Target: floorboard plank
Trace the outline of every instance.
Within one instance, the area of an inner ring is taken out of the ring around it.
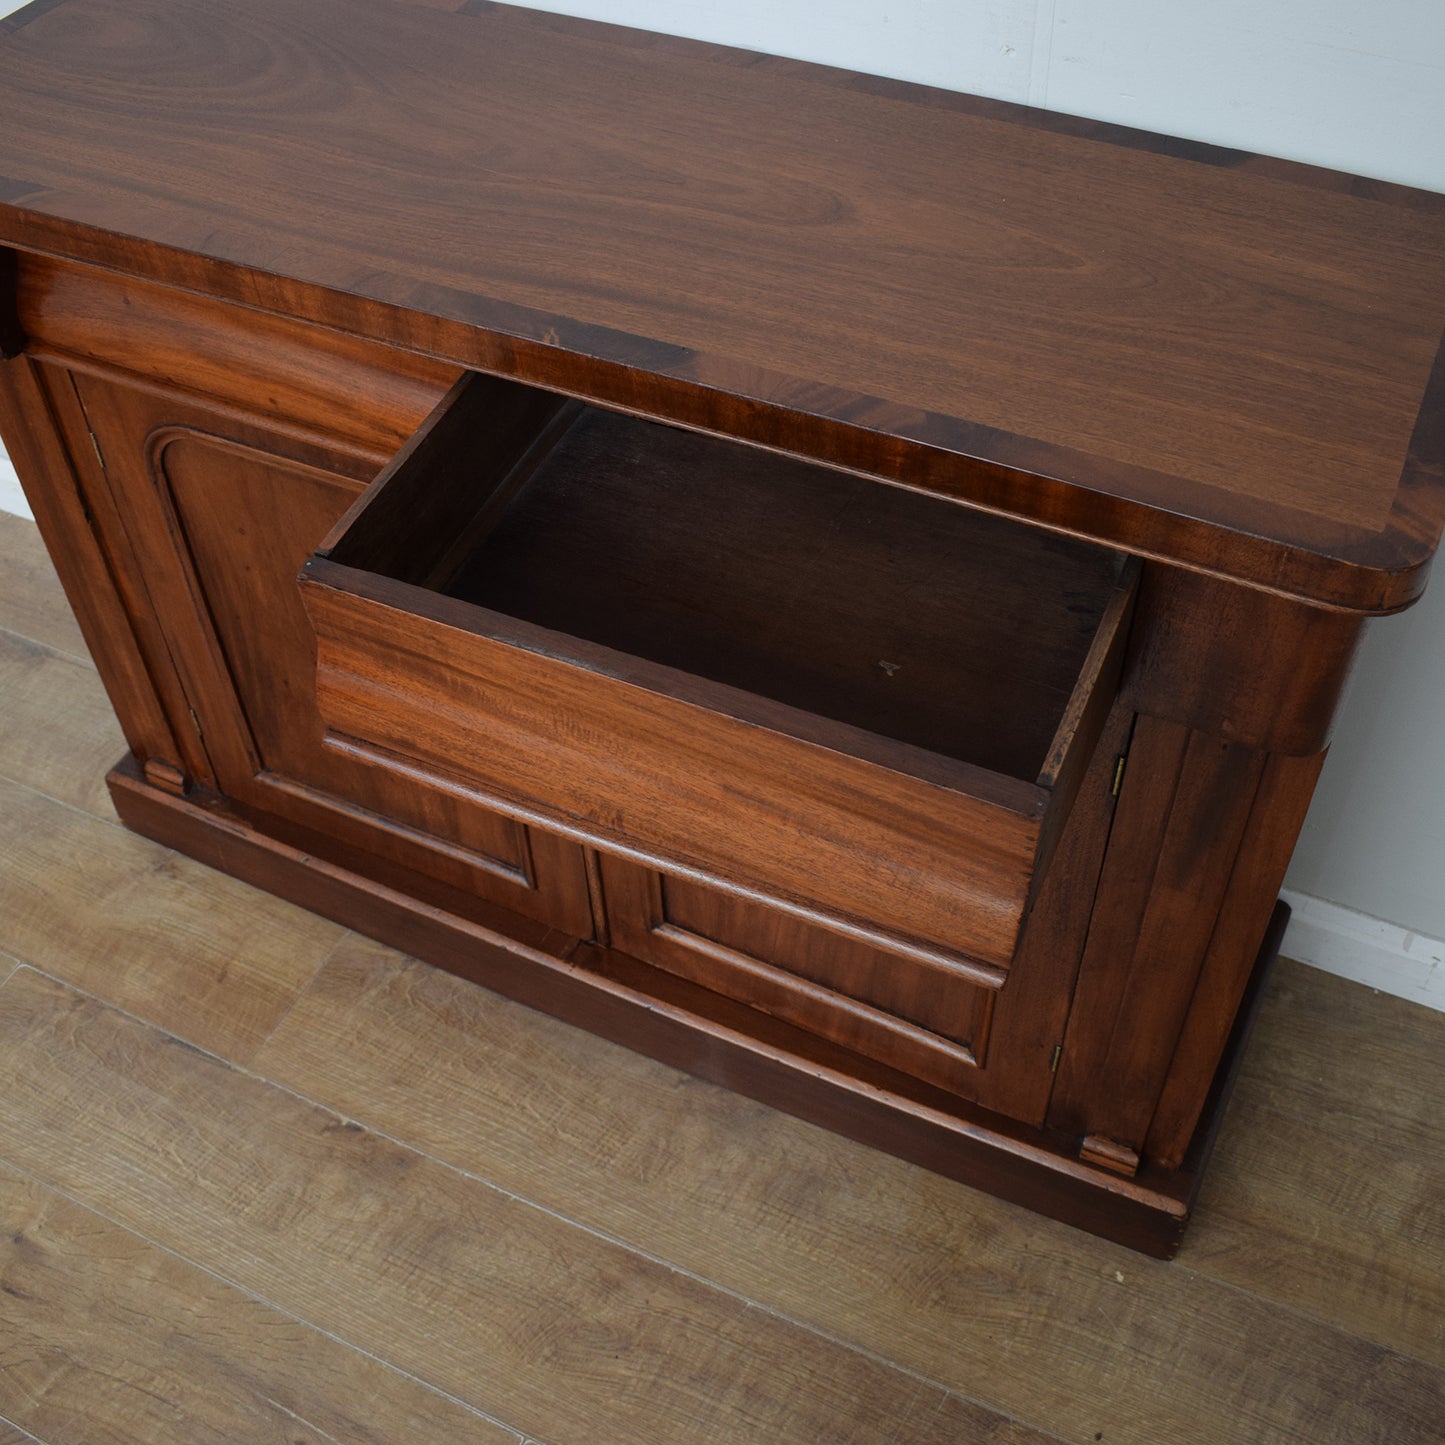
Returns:
[[[0,1445],[48,1445],[48,1442],[42,1442],[36,1437],[27,1432],[23,1431],[6,1420],[0,1417]]]
[[[1258,1023],[1182,1258],[1191,1268],[1273,1298],[1437,1365],[1445,1365],[1445,1018],[1439,1012],[1282,960]]]
[[[1152,1262],[1019,1210],[593,1039],[364,940],[348,938],[253,1065],[352,1117],[792,1316],[817,1325],[1000,1410],[1071,1440],[1172,1442],[1427,1440],[1445,1408],[1445,1374],[1185,1268]]]
[[[0,778],[0,949],[227,1058],[246,1059],[269,1033],[344,933],[342,928],[181,857],[154,843]]]
[[[103,779],[127,747],[95,668],[40,643],[0,629],[0,774],[111,822],[117,817]]]
[[[477,1441],[481,1445],[520,1445],[520,1437],[359,1352],[294,1321],[87,1210],[0,1166],[0,1325],[0,1412],[56,1445],[231,1445],[237,1441],[338,1441],[366,1445],[395,1441]]]
[[[34,522],[0,511],[0,627],[80,658],[88,658],[88,650]]]
[[[910,1442],[959,1441],[939,1388],[643,1257],[256,1079],[26,969],[0,989],[0,1087],[11,1103],[0,1115],[0,1158],[277,1306],[554,1445],[618,1442],[894,1442],[904,1421]],[[1040,1436],[961,1401],[967,1431],[1019,1445]]]

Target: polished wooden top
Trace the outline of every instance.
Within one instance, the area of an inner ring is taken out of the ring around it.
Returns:
[[[96,262],[822,459],[1297,596],[1365,611],[1399,607],[1418,593],[1445,514],[1445,215],[1436,196],[960,95],[465,0],[40,0],[0,25],[0,242]]]

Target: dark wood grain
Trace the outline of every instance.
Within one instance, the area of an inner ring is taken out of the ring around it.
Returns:
[[[766,727],[748,719],[752,695],[738,694],[745,717],[717,710],[718,687],[702,705],[638,681],[626,657],[614,655],[632,676],[547,655],[547,647],[518,645],[519,629],[494,638],[495,615],[452,602],[450,621],[439,621],[430,595],[317,559],[302,589],[318,641],[317,698],[337,748],[380,766],[394,757],[471,784],[480,799],[588,842],[738,886],[775,900],[926,942],[996,966],[1010,959],[1034,876],[1047,794],[982,770],[921,754],[926,767],[904,769],[794,735],[787,726]],[[951,779],[933,777],[947,761]]]
[[[978,1067],[986,1063],[988,1038],[997,989],[948,974],[902,949],[887,951],[803,922],[795,916],[604,854],[601,872],[613,946],[689,980],[941,1087],[972,1098]]]
[[[475,605],[1029,782],[1050,786],[1079,729],[1077,716],[1064,728],[1094,638],[1116,591],[1119,559],[1112,553],[746,447],[588,407],[533,465],[521,489],[448,569],[449,547],[506,478],[522,440],[545,440],[557,400],[535,390],[481,378],[440,403],[433,436],[445,428],[452,452],[403,453],[319,552],[340,563],[438,590]],[[1098,689],[1092,676],[1078,708]],[[1060,730],[1059,757],[1048,756]]]
[[[1280,590],[1366,610],[1398,607],[1417,592],[1441,524],[1438,428],[1415,423],[1440,407],[1441,374],[1430,382],[1445,319],[1445,226],[1430,207],[1370,185],[1285,184],[1245,167],[1201,164],[997,106],[957,106],[922,92],[807,70],[732,63],[714,47],[644,45],[609,27],[544,27],[501,6],[476,16],[363,0],[364,19],[332,0],[223,7],[208,0],[71,0],[9,36],[1,51],[0,169],[33,188],[0,208],[0,241],[76,256],[402,343],[419,350],[759,440]],[[166,75],[167,104],[151,105],[157,71]],[[798,296],[809,296],[809,325],[796,325]]]
[[[205,408],[168,387],[142,386],[84,374],[76,384],[88,421],[108,454],[105,475],[136,551],[136,584],[144,589],[167,664],[176,670],[186,697],[182,719],[195,719],[216,784],[236,799],[348,837],[406,868],[585,935],[590,912],[580,850],[555,838],[530,839],[515,823],[449,793],[422,789],[379,768],[360,768],[324,748],[314,698],[314,640],[294,585],[296,570],[360,491],[374,459],[331,448],[321,436],[243,412]]]
[[[762,452],[588,408],[548,447],[557,402],[518,385],[481,378],[453,389],[409,447],[340,522],[301,577],[317,640],[317,691],[322,714],[335,734],[474,782],[486,797],[603,846],[626,849],[742,887],[999,965],[1008,963],[1024,910],[1103,726],[1124,641],[1130,587],[1112,554]],[[459,534],[479,541],[446,581]],[[445,596],[414,584],[432,577]]]
[[[1295,756],[1315,756],[1329,744],[1336,709],[1346,684],[1363,628],[1359,616],[1307,606],[1169,566],[1145,565],[1123,681],[1124,695],[1139,712],[1172,720],[1249,747]]]
[[[1166,721],[1141,718],[1134,733],[1048,1117],[1055,1126],[1140,1153],[1184,1024],[1260,781],[1265,760],[1257,753]],[[1225,1040],[1216,1036],[1214,1055],[1188,1075],[1203,1096]],[[1257,931],[1229,956],[1253,960],[1268,914],[1257,920]]]
[[[58,356],[69,368],[140,377],[172,391],[219,402],[328,436],[367,457],[389,458],[406,442],[456,378],[456,369],[404,352],[243,305],[227,304],[106,270],[27,253],[21,257],[22,316],[32,356]]]
[[[25,477],[37,524],[58,572],[83,637],[116,710],[128,745],[139,758],[175,759],[183,755],[163,697],[167,678],[153,674],[137,631],[135,599],[103,538],[96,510],[107,500],[104,488],[95,488],[94,455],[75,449],[75,441],[90,441],[73,392],[65,377],[46,372],[24,357],[0,365],[0,423],[18,473]],[[86,467],[96,507],[81,486],[81,467]],[[118,543],[117,528],[109,532],[112,544]],[[69,430],[69,447],[61,428]]]
[[[1161,1253],[1178,1242],[1246,985],[1359,635],[1360,615],[1404,607],[1418,593],[1445,514],[1445,206],[1415,192],[842,72],[496,6],[383,0],[68,0],[32,6],[0,33],[0,321],[16,359],[0,363],[0,419],[133,754],[110,780],[123,819],[228,870],[565,1016],[1021,1202]],[[7,768],[85,808],[96,798],[29,745],[34,696],[76,685],[63,736],[88,749],[101,732],[81,661],[7,652]],[[18,937],[48,947],[32,880],[58,847],[43,829],[23,840]],[[202,1020],[227,1051],[247,1048],[276,997],[261,986],[244,1020]],[[156,1008],[143,967],[114,986]]]
[[[334,843],[318,851],[287,838],[295,831],[266,818],[264,832],[252,817],[198,788],[182,799],[145,785],[128,763],[109,774],[117,809],[130,828],[327,916],[346,919],[367,935],[434,960],[446,970],[689,1072],[711,1078],[815,1123],[1142,1252],[1167,1259],[1179,1248],[1193,1179],[1155,1171],[1137,1181],[1102,1178],[1075,1159],[1068,1137],[1022,1126],[999,1113],[971,1108],[957,1097],[615,950],[575,942],[559,934],[528,936],[525,921],[494,910],[489,924],[459,917],[375,876],[375,863],[357,851],[333,861]]]
[[[1206,1094],[1204,1083],[1232,1026],[1250,980],[1249,957],[1272,914],[1325,755],[1310,758],[1272,757],[1264,765],[1246,833],[1200,970],[1188,1015],[1178,1036],[1168,1074],[1150,1125],[1145,1147],[1149,1157],[1170,1168],[1181,1162],[1187,1153]]]

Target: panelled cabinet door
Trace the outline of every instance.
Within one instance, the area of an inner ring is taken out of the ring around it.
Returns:
[[[1008,970],[952,968],[934,952],[845,935],[821,923],[728,891],[609,854],[599,858],[611,947],[892,1069],[912,1079],[1032,1124],[1043,1124],[1088,923],[1088,902],[1101,865],[1113,810],[1113,776],[1133,719],[1127,708],[1116,704],[1024,930],[1020,947]]]
[[[143,588],[184,691],[217,789],[232,799],[352,844],[395,864],[577,935],[591,936],[592,918],[582,849],[573,843],[524,825],[411,776],[355,761],[326,749],[315,701],[315,641],[298,596],[297,570],[378,469],[375,455],[341,449],[334,441],[202,405],[165,391],[76,374],[74,384],[113,501],[137,559]]]

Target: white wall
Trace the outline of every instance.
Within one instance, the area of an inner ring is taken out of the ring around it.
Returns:
[[[558,0],[542,7],[895,76],[1297,159],[1445,192],[1445,0],[1024,0]],[[1445,586],[1445,578],[1411,614],[1373,624],[1289,881],[1290,889],[1394,925],[1378,935],[1396,940],[1383,949],[1420,958],[1423,933],[1427,959],[1444,953],[1445,889]],[[1285,943],[1297,956],[1328,952],[1335,911],[1325,908]],[[0,461],[0,508],[24,511],[10,468]],[[0,15],[19,6],[0,0]]]

